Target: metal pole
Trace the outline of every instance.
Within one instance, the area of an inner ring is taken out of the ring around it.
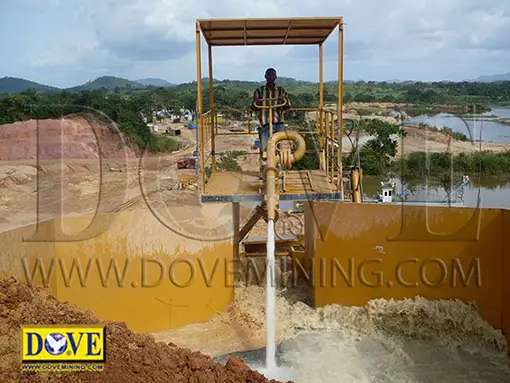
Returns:
[[[343,113],[342,109],[343,105],[343,19],[340,19],[339,24],[338,47],[338,106],[337,104],[338,112],[338,144],[339,146],[337,154],[337,163],[339,174],[337,178],[337,188],[340,188],[341,192],[341,196],[342,200],[344,199],[343,172],[342,159],[343,161],[343,147],[342,143],[343,131]]]
[[[325,126],[324,98],[324,75],[323,52],[323,44],[319,44],[319,111],[317,121],[319,125],[320,139],[319,141],[320,145],[320,170],[326,170],[327,155],[325,152],[325,147],[327,139],[327,129]]]
[[[210,103],[211,135],[211,173],[215,172],[216,165],[215,150],[215,132],[217,120],[214,106],[214,98],[213,77],[212,54],[212,46],[208,44],[208,55],[209,77],[209,97]]]
[[[323,43],[319,44],[319,86],[320,106],[321,110],[324,106],[324,69],[323,50]]]
[[[200,25],[198,21],[196,23],[196,46],[197,68],[197,129],[200,129],[200,189],[203,194],[205,191],[205,174],[204,161],[205,157],[204,148],[204,128],[202,110],[202,96],[201,79],[202,75],[201,66],[201,38]]]

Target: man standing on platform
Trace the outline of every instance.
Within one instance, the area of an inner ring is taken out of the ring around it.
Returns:
[[[280,86],[276,86],[275,82],[277,77],[275,68],[268,68],[265,73],[266,84],[256,89],[253,95],[252,109],[256,111],[260,125],[258,128],[260,143],[261,173],[263,172],[267,164],[267,145],[269,138],[269,108],[257,108],[254,104],[266,106],[286,103],[283,106],[272,109],[273,125],[273,134],[283,130],[284,114],[290,107],[290,101],[287,93],[284,88]],[[263,99],[271,98],[277,100],[263,100]]]

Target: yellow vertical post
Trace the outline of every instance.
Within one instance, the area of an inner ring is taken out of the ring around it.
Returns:
[[[196,61],[197,67],[197,127],[200,131],[199,137],[200,155],[200,189],[203,194],[205,191],[205,177],[204,160],[205,156],[204,149],[204,124],[202,112],[202,92],[201,83],[202,71],[201,64],[202,66],[201,57],[201,38],[200,25],[198,21],[196,23]]]
[[[329,114],[330,115],[329,126],[331,137],[331,153],[329,161],[330,161],[331,177],[330,181],[333,185],[334,180],[335,158],[335,141],[334,143],[335,135],[334,133],[335,129],[334,113],[330,111]],[[338,174],[338,170],[337,168],[337,172]]]
[[[329,174],[330,170],[329,163],[329,159],[332,154],[330,150],[330,145],[331,137],[329,119],[329,113],[325,112],[324,113],[324,117],[325,117],[324,121],[325,131],[326,140],[325,153],[326,151],[325,158],[325,162],[326,176],[329,181]]]
[[[269,109],[269,138],[271,138],[273,134],[273,110],[271,106]]]
[[[211,130],[211,173],[215,173],[215,163],[216,165],[215,156],[215,131],[217,122],[216,115],[214,108],[214,98],[213,77],[212,54],[212,46],[208,44],[208,63],[209,69],[208,73],[209,77],[209,94],[210,108]]]
[[[324,108],[324,79],[323,50],[323,45],[322,42],[319,46],[319,111],[320,119],[317,120],[320,124],[320,142],[320,155],[321,153],[320,169],[322,170],[326,169],[327,156],[325,152],[326,132]]]
[[[351,172],[351,183],[352,191],[351,189],[352,197],[352,201],[355,203],[360,203],[361,201],[360,179],[360,173],[358,169],[354,168]]]
[[[343,167],[342,164],[343,150],[342,146],[343,128],[343,113],[342,108],[343,104],[342,99],[343,101],[343,19],[339,19],[339,24],[338,47],[338,106],[337,104],[338,112],[338,141],[337,162],[339,175],[338,173],[337,178],[337,188],[339,188],[341,193],[341,198],[344,199],[344,188],[342,180]]]
[[[319,44],[319,88],[320,108],[322,109],[324,106],[324,72],[323,47],[323,43]]]

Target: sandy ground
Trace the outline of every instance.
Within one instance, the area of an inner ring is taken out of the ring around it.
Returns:
[[[40,166],[39,179],[39,192],[37,192],[37,168],[35,164],[25,165],[17,165],[10,163],[0,163],[0,179],[5,180],[0,197],[0,231],[15,227],[32,223],[37,220],[37,201],[39,197],[39,217],[43,220],[57,216],[89,213],[93,214],[96,210],[99,197],[99,189],[101,184],[102,200],[98,211],[105,212],[139,208],[146,202],[155,203],[162,198],[172,204],[183,205],[197,204],[198,200],[194,192],[186,190],[174,190],[178,177],[174,166],[182,154],[175,154],[151,159],[141,163],[137,160],[111,160],[101,165],[96,160],[66,160],[61,163],[44,163]],[[145,191],[142,195],[140,183]],[[63,172],[63,182],[59,177]]]
[[[401,154],[403,149],[404,155],[409,153],[418,151],[441,152],[462,153],[471,153],[484,150],[499,152],[510,150],[510,144],[506,143],[483,142],[459,141],[441,133],[436,131],[430,131],[423,129],[412,127],[403,128],[407,134],[407,138],[399,139],[399,154]]]
[[[182,129],[182,135],[178,138],[186,147],[179,152],[165,155],[138,158],[131,156],[124,158],[111,158],[101,161],[97,159],[82,159],[44,160],[37,165],[36,160],[0,161],[0,231],[32,223],[37,220],[37,199],[39,198],[39,219],[48,219],[55,216],[93,213],[97,207],[100,182],[102,186],[102,199],[100,212],[145,208],[149,204],[154,207],[163,204],[173,206],[198,204],[196,186],[179,190],[175,190],[180,176],[194,171],[178,171],[176,167],[177,161],[191,154],[195,148],[194,141],[196,132],[192,130]],[[439,132],[428,132],[422,129],[407,127],[407,136],[403,142],[399,141],[399,156],[404,149],[404,154],[414,151],[423,150],[445,152],[449,148],[454,153],[484,150],[503,151],[510,149],[510,144],[488,143],[474,143],[457,141]],[[217,136],[216,152],[232,150],[247,150],[247,155],[239,159],[243,170],[258,170],[258,156],[256,151],[251,148],[257,136]],[[345,136],[342,144],[344,153],[351,151],[353,146]],[[359,143],[366,142],[370,137],[362,136]],[[250,211],[243,210],[243,219]],[[39,177],[39,194],[37,187],[37,177]]]
[[[472,153],[482,151],[504,152],[510,150],[510,143],[481,142],[461,141],[455,139],[440,132],[434,131],[429,131],[416,127],[405,127],[406,137],[401,138],[395,137],[398,145],[397,152],[398,155],[406,155],[413,152],[423,151],[430,152],[450,152],[454,154],[461,153]],[[347,137],[343,139],[342,146],[345,154],[352,151],[355,144],[355,137],[351,136],[352,144]],[[360,135],[359,140],[360,147],[373,137],[366,135]]]
[[[182,129],[182,135],[176,138],[184,144],[184,148],[178,152],[162,155],[136,157],[132,155],[121,158],[95,159],[84,159],[42,160],[38,162],[34,159],[26,160],[0,161],[0,232],[34,223],[39,219],[44,220],[59,216],[69,216],[83,214],[94,214],[98,208],[99,190],[101,184],[101,202],[98,212],[109,212],[163,206],[192,206],[198,204],[197,188],[195,183],[186,188],[177,190],[177,186],[181,178],[194,177],[195,170],[177,170],[177,161],[192,155],[196,147],[194,142],[196,134],[194,130]],[[218,136],[216,148],[217,152],[233,150],[246,150],[248,154],[240,159],[243,170],[258,170],[258,153],[251,149],[256,137],[244,136]],[[247,219],[250,209],[242,209],[242,219]],[[39,201],[39,214],[36,208]]]

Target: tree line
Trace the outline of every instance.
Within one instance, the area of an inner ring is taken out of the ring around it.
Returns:
[[[196,90],[192,89],[155,88],[147,90],[133,91],[109,91],[102,89],[81,91],[39,92],[28,90],[17,94],[7,95],[0,98],[0,125],[32,119],[39,119],[60,118],[67,115],[94,112],[98,117],[102,114],[104,119],[114,121],[118,126],[119,130],[131,138],[136,144],[153,152],[165,151],[172,138],[165,138],[167,145],[161,145],[161,138],[152,133],[146,122],[153,122],[154,112],[164,110],[177,114],[182,110],[189,110],[195,118],[197,101]],[[251,95],[248,91],[241,89],[228,89],[224,87],[215,87],[214,92],[215,108],[221,109],[248,110],[251,100]],[[309,106],[313,104],[313,96],[305,94],[290,94],[291,101],[294,105]],[[205,111],[209,109],[209,94],[206,89],[203,93],[202,101]]]
[[[152,120],[153,111],[165,109],[176,112],[185,108],[195,115],[197,101],[196,82],[169,87],[150,87],[142,89],[122,88],[72,91],[68,90],[45,92],[29,90],[16,94],[6,95],[0,98],[0,124],[4,124],[31,119],[58,118],[69,114],[80,113],[90,110],[98,111],[117,123],[120,130],[128,135],[137,143],[152,151],[167,150],[168,146],[159,144],[147,125],[146,121]],[[429,83],[402,83],[358,82],[345,84],[343,97],[345,103],[352,101],[367,102],[396,102],[426,105],[435,104],[461,104],[478,103],[485,106],[495,103],[510,103],[510,81],[488,83],[474,83],[470,82],[452,83],[445,82]],[[261,83],[245,81],[225,81],[214,82],[214,102],[216,109],[247,110],[251,102],[253,91]],[[319,104],[319,89],[318,84],[293,80],[295,81],[283,81],[293,106],[298,107],[313,107]],[[333,103],[337,101],[337,87],[335,83],[326,83],[324,90],[324,102]],[[202,97],[203,109],[209,110],[208,82],[204,80]],[[300,119],[302,113],[297,112],[289,117]]]

